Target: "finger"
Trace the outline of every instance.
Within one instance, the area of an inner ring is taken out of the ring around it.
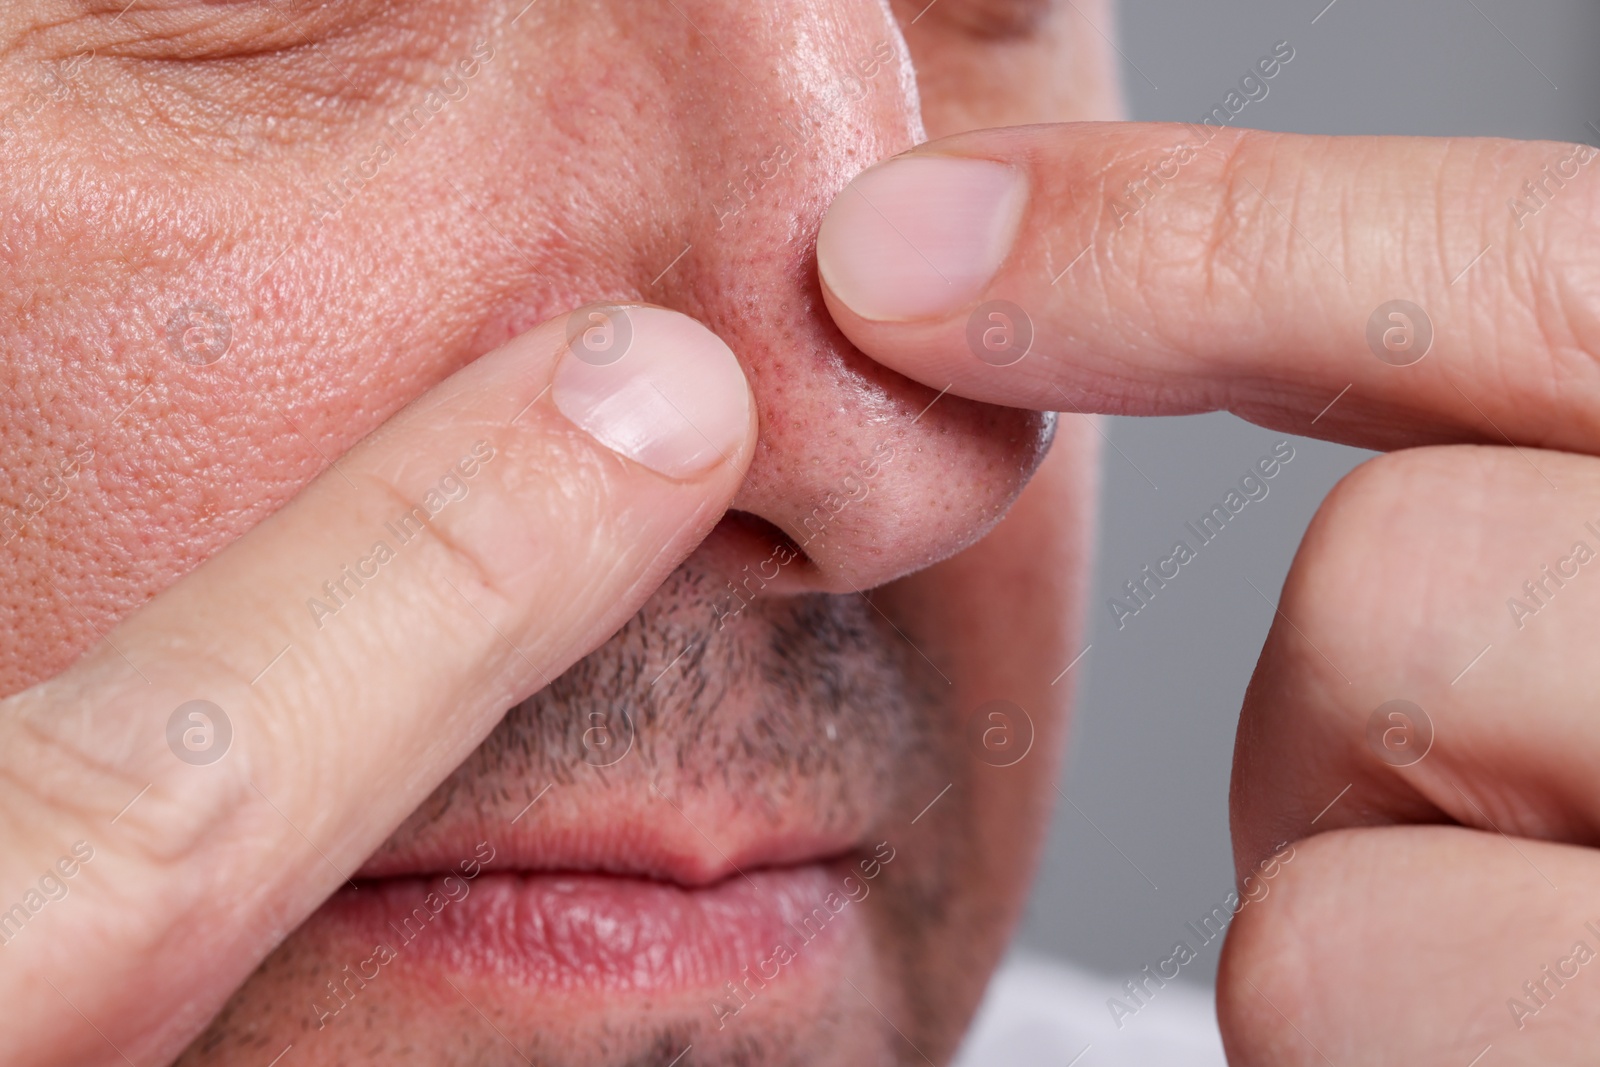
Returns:
[[[1224,409],[1273,427],[1376,447],[1458,440],[1504,441],[1599,452],[1600,257],[1589,221],[1600,217],[1600,187],[1589,172],[1598,152],[1587,146],[1501,141],[1307,137],[1195,126],[1095,123],[978,131],[924,146],[861,174],[836,198],[820,230],[817,258],[827,304],[841,328],[861,350],[909,377],[977,399],[1021,407],[1129,414],[1171,414]]]
[[[1218,983],[1218,1009],[1229,1063],[1242,1067],[1327,1067],[1328,1063],[1385,1067],[1470,1067],[1589,1064],[1600,1041],[1600,1003],[1593,989],[1600,976],[1600,921],[1594,903],[1600,891],[1600,856],[1591,850],[1453,828],[1413,827],[1325,834],[1297,846],[1259,900],[1240,909],[1225,941]]]
[[[1245,871],[1281,841],[1345,827],[1402,822],[1455,822],[1489,831],[1591,845],[1600,841],[1600,783],[1594,775],[1600,736],[1592,705],[1600,674],[1593,652],[1600,628],[1600,460],[1570,454],[1459,446],[1407,451],[1372,460],[1339,484],[1319,511],[1296,556],[1241,714],[1231,789],[1236,860]]]
[[[7,965],[0,973],[0,1000],[31,1006],[0,1033],[0,1061],[33,1063],[164,1062],[177,1052],[282,936],[317,907],[488,733],[503,713],[616,631],[715,523],[739,484],[754,444],[754,406],[731,351],[700,324],[664,309],[631,307],[549,322],[455,374],[359,445],[276,514],[118,626],[99,649],[65,674],[5,702],[0,720],[0,816],[6,828],[5,886],[24,885],[79,840],[93,850],[66,899],[0,925]]]

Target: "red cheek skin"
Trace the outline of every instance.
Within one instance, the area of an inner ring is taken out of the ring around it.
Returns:
[[[820,34],[752,8],[732,20],[750,55],[783,56],[781,76],[753,87],[674,14],[646,32],[549,15],[550,44],[503,44],[470,93],[335,215],[318,221],[306,205],[323,167],[379,137],[386,113],[356,108],[335,137],[260,148],[245,182],[222,160],[190,160],[178,182],[171,160],[111,146],[86,113],[67,110],[39,170],[63,176],[46,203],[21,168],[0,176],[0,203],[19,205],[0,261],[18,301],[0,334],[8,353],[0,405],[0,493],[17,502],[82,438],[95,450],[66,497],[35,516],[0,551],[10,581],[0,593],[0,692],[12,692],[61,670],[122,617],[272,512],[351,445],[447,374],[540,321],[595,300],[643,300],[694,315],[728,341],[752,380],[762,431],[755,462],[735,506],[801,539],[816,589],[868,589],[960,550],[997,519],[1042,456],[1045,420],[1036,414],[981,407],[903,379],[860,355],[834,328],[821,303],[814,254],[816,228],[829,201],[858,171],[921,137],[913,82],[898,68],[879,71],[861,96],[842,100],[817,78],[867,41],[900,39],[879,10],[856,12]],[[219,309],[232,331],[227,353],[199,367],[174,356],[168,324],[189,306]],[[860,498],[832,509],[865,464],[890,452]],[[545,77],[512,76],[516,66],[536,60]],[[608,56],[600,71],[578,57]]]

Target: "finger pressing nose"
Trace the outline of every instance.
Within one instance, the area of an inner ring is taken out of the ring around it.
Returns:
[[[143,1062],[168,1062],[287,932],[313,911],[487,735],[504,713],[610,637],[705,536],[736,492],[754,449],[755,413],[744,375],[730,348],[699,323],[661,308],[614,307],[555,318],[468,365],[390,420],[272,516],[122,622],[99,649],[59,676],[0,702],[0,776],[35,784],[0,798],[0,824],[20,828],[13,856],[29,854],[27,842],[94,841],[99,855],[78,892],[95,917],[7,944],[0,1000],[27,1001],[36,974],[52,974],[64,997],[0,1032],[0,1062],[21,1062],[51,1034],[75,1032],[74,1008],[99,1021],[109,1039]],[[121,968],[82,967],[88,958],[122,961]],[[207,931],[207,952],[194,951],[194,930]],[[14,883],[31,867],[0,870]],[[162,973],[159,991],[139,976]],[[60,1062],[94,1062],[90,1051]]]
[[[991,403],[1043,409],[1166,415],[1224,408],[1276,428],[1376,447],[1479,439],[1600,452],[1600,258],[1584,224],[1600,218],[1600,187],[1581,169],[1600,154],[1586,146],[1487,140],[1307,137],[1178,125],[1077,123],[979,131],[923,146],[862,173],[834,202],[820,231],[817,263],[828,305],[842,331],[864,352],[911,378]]]

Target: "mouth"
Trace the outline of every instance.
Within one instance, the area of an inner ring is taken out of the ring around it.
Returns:
[[[773,551],[774,532],[750,522],[726,522],[645,611],[603,648],[509,713],[494,734],[308,922],[284,967],[314,993],[312,1029],[353,1033],[388,1011],[427,1012],[433,1026],[478,1028],[485,1018],[513,1036],[643,1033],[699,1034],[696,1056],[752,1039],[783,1020],[816,1019],[843,1026],[841,973],[874,997],[883,969],[874,949],[908,861],[890,864],[904,834],[884,829],[908,780],[924,780],[932,743],[905,690],[903,665],[867,608],[852,599],[758,592],[734,615],[724,590],[751,557]]]
[[[835,862],[747,870],[717,882],[693,887],[646,878],[576,870],[548,871],[484,870],[471,880],[462,874],[365,879],[341,891],[325,908],[326,918],[374,951],[356,970],[365,978],[400,956],[473,985],[491,978],[502,993],[508,984],[563,999],[592,1000],[597,995],[636,994],[712,998],[756,975],[767,983],[804,954],[823,954],[857,918],[841,906],[845,874]]]
[[[643,789],[561,796],[553,786],[511,818],[453,818],[375,856],[324,908],[322,917],[357,945],[374,946],[353,968],[364,977],[385,967],[383,957],[404,957],[472,984],[485,979],[567,999],[593,1001],[598,994],[642,993],[701,1002],[728,997],[727,984],[765,983],[798,969],[801,956],[820,960],[861,920],[860,907],[883,863],[855,835],[804,830],[788,818],[773,822],[730,803],[714,816],[696,804],[694,816],[652,784]]]
[[[750,811],[728,797],[698,796],[692,801],[674,799],[652,781],[639,788],[599,791],[551,783],[536,793],[533,800],[506,819],[498,812],[452,817],[405,835],[370,858],[356,877],[368,880],[423,876],[464,876],[475,867],[533,875],[580,873],[654,882],[689,890],[707,888],[753,870],[794,867],[843,858],[860,845],[860,835],[838,827],[831,831],[815,827],[800,811]]]

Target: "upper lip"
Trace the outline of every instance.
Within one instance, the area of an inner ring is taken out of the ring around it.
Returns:
[[[445,794],[441,805],[427,805],[403,825],[357,872],[360,878],[393,878],[455,873],[478,857],[477,851],[484,842],[493,848],[493,859],[482,865],[496,871],[596,873],[651,880],[690,888],[709,886],[748,871],[810,864],[843,857],[860,847],[871,828],[870,805],[843,802],[819,813],[815,803],[789,803],[737,795],[729,788],[667,785],[666,791],[637,772],[637,753],[626,767],[605,770],[601,782],[590,778],[588,769],[576,769],[574,780],[554,782],[531,794],[502,793],[498,769],[477,788]],[[734,582],[744,561],[765,559],[784,535],[765,521],[736,511],[725,518],[695,553],[701,564]],[[775,579],[764,579],[764,595],[814,591],[814,567],[802,554]],[[507,778],[526,780],[508,768]]]
[[[515,807],[506,816],[481,812],[450,814],[407,833],[405,829],[368,860],[356,874],[361,879],[456,874],[477,858],[484,842],[493,849],[493,859],[481,864],[489,871],[597,873],[657,881],[689,888],[705,887],[751,871],[822,862],[850,853],[860,842],[855,835],[807,828],[786,812],[770,820],[748,818],[730,796],[728,817],[712,820],[702,808],[692,817],[675,801],[653,794],[645,804],[574,788],[583,798],[563,803],[564,798],[545,794],[518,817]]]

